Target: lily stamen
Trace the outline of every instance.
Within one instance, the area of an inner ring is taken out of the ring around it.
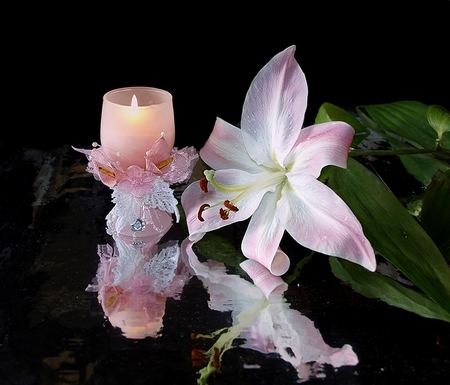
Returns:
[[[208,189],[207,184],[208,186],[208,181],[206,177],[202,177],[199,182],[199,183],[201,190],[205,192],[206,194],[208,191]]]
[[[198,218],[202,223],[204,220],[204,218],[202,216],[203,211],[210,207],[210,205],[208,204],[204,204],[200,206],[198,213]]]
[[[224,202],[224,206],[231,211],[236,212],[240,210],[228,200],[225,200]]]
[[[220,212],[220,216],[222,220],[226,220],[229,219],[229,214],[228,216],[229,210],[221,208],[220,207],[219,214]]]

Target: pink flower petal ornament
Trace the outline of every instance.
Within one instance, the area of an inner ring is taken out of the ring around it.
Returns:
[[[289,269],[289,258],[279,247],[285,230],[300,244],[310,249],[324,254],[343,258],[359,264],[374,272],[376,265],[374,251],[364,234],[361,225],[350,209],[334,191],[317,179],[323,167],[329,165],[345,168],[347,164],[348,151],[354,135],[353,127],[343,122],[329,122],[302,128],[307,102],[307,83],[303,72],[294,58],[295,46],[291,46],[275,56],[264,66],[251,83],[244,102],[240,129],[218,118],[209,138],[200,152],[200,156],[211,169],[204,172],[205,177],[197,183],[191,183],[184,192],[181,200],[185,213],[191,241],[196,242],[207,232],[250,218],[249,224],[241,245],[242,252],[248,258],[264,266],[272,275],[280,276]]]
[[[169,227],[167,221],[171,215],[175,214],[177,222],[179,221],[178,201],[175,197],[171,185],[177,183],[182,183],[188,180],[198,159],[198,154],[194,147],[186,147],[180,150],[170,147],[162,135],[145,154],[145,170],[137,165],[131,165],[126,169],[122,168],[120,162],[114,162],[107,157],[103,148],[94,142],[92,151],[73,147],[76,151],[85,154],[88,160],[87,171],[93,174],[96,179],[102,182],[113,190],[112,197],[115,206],[107,216],[108,230],[111,235],[121,234],[136,223],[143,224],[140,229],[144,230],[146,221],[153,228],[151,232],[147,225],[146,235],[158,233],[163,234]],[[145,216],[147,220],[143,222]]]

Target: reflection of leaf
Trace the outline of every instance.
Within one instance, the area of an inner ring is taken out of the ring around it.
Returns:
[[[296,280],[299,276],[305,264],[310,261],[315,252],[313,251],[309,256],[305,257],[298,262],[295,267],[293,271],[290,275],[285,278],[285,283],[290,284]]]
[[[232,266],[238,269],[240,275],[246,275],[238,265],[246,259],[242,253],[234,248],[226,238],[215,233],[207,233],[200,241],[195,244],[196,252],[206,258],[221,262],[228,266]]]
[[[350,158],[347,169],[335,168],[328,181],[329,185],[349,206],[362,224],[365,234],[370,241],[375,250],[381,254],[401,271],[433,300],[450,314],[450,269],[442,255],[434,243],[412,216],[407,211],[389,189],[371,172],[355,160]]]
[[[440,249],[450,263],[450,175],[450,170],[447,170],[445,173],[438,170],[427,189],[424,196],[422,209],[420,216],[421,224]]]
[[[345,283],[350,285],[352,289],[368,298],[377,298],[389,304],[417,314],[423,317],[437,319],[450,322],[450,314],[447,313],[434,302],[430,300],[427,296],[412,289],[407,288],[394,280],[376,273],[372,273],[358,265],[350,262],[331,257],[329,260],[334,274]]]
[[[315,124],[333,121],[341,121],[345,122],[349,124],[354,128],[355,132],[355,136],[351,145],[352,147],[356,147],[369,133],[366,127],[359,122],[355,117],[345,110],[339,107],[329,103],[323,103],[319,110],[315,120]]]

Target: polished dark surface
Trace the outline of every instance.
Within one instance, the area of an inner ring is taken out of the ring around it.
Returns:
[[[125,338],[120,329],[113,327],[105,317],[95,293],[84,291],[95,276],[98,262],[97,245],[111,241],[105,233],[105,216],[111,208],[110,190],[84,171],[86,163],[85,157],[65,145],[49,151],[31,149],[3,150],[0,172],[2,195],[0,200],[2,217],[0,266],[1,288],[0,336],[1,340],[0,383],[7,385],[30,384],[196,384],[198,366],[194,368],[191,356],[192,350],[204,347],[190,337],[192,333],[210,333],[231,323],[229,314],[210,310],[207,305],[208,295],[201,282],[194,276],[184,287],[180,299],[168,299],[160,337],[135,340]],[[422,318],[416,315],[361,296],[342,284],[332,275],[326,257],[317,256],[305,266],[300,276],[290,287],[286,296],[292,307],[313,320],[328,345],[339,347],[346,343],[351,344],[359,359],[359,365],[337,368],[326,366],[324,379],[311,379],[306,383],[333,384],[381,384],[394,383],[417,384],[445,384],[450,376],[450,324]],[[296,369],[273,354],[267,355],[238,347],[225,353],[220,373],[210,376],[209,384],[295,384],[297,378]],[[285,240],[293,258],[301,258],[305,251]],[[167,236],[182,239],[183,232],[175,224]],[[258,363],[259,369],[245,368]]]

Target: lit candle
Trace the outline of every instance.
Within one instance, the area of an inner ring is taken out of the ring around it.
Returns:
[[[132,164],[145,168],[145,154],[159,138],[163,135],[169,146],[173,147],[175,139],[175,130],[172,100],[172,95],[168,92],[160,89],[147,87],[131,87],[112,90],[104,95],[101,120],[101,144],[108,158],[114,162],[118,162],[125,169]]]

